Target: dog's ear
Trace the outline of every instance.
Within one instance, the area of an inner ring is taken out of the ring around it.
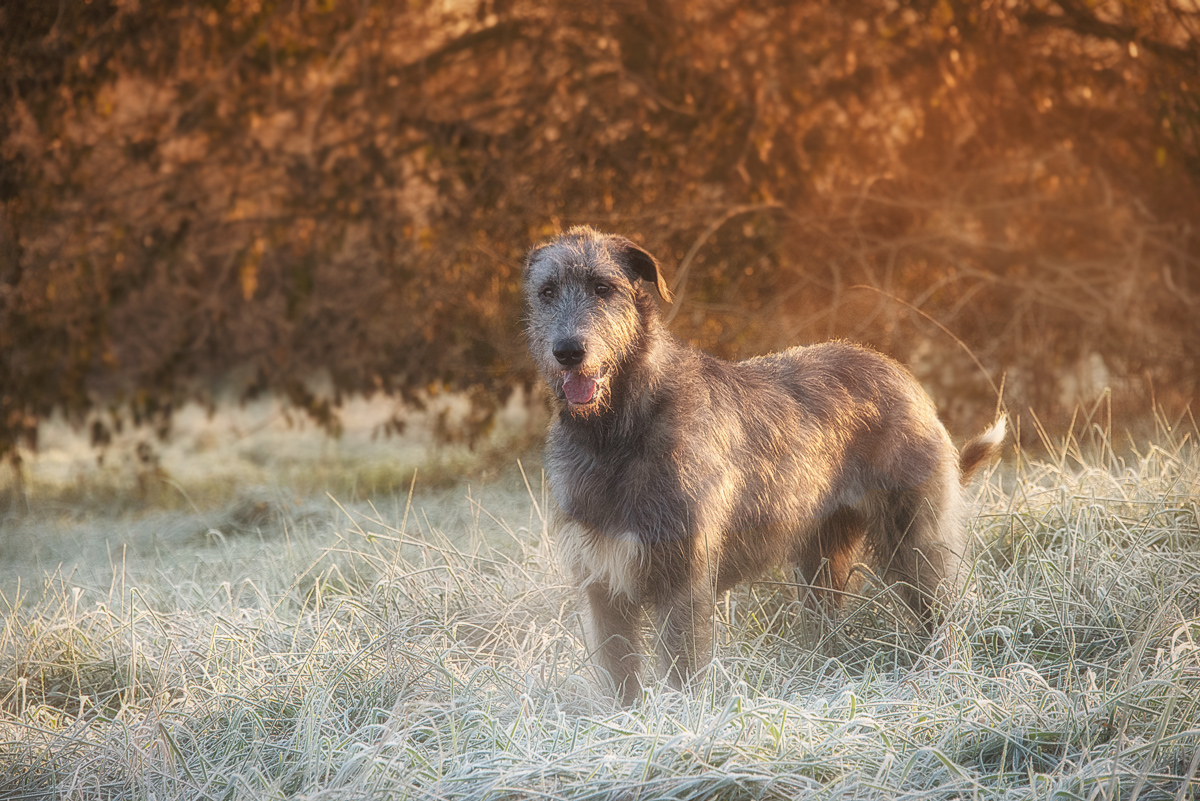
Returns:
[[[549,247],[549,243],[541,243],[533,247],[527,252],[522,265],[522,271],[526,274],[540,253]]]
[[[651,254],[630,240],[623,237],[613,237],[613,245],[623,263],[642,279],[655,285],[659,295],[665,301],[669,303],[673,300],[672,294],[669,289],[658,262]]]

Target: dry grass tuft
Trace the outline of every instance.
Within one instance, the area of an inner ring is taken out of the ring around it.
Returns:
[[[981,544],[970,593],[932,644],[915,636],[909,621],[865,580],[862,601],[834,620],[816,620],[787,576],[736,591],[718,611],[725,631],[715,666],[689,695],[654,685],[633,710],[616,710],[600,687],[581,642],[574,598],[544,527],[541,491],[442,492],[351,506],[262,495],[211,515],[177,512],[137,521],[110,518],[69,525],[29,522],[9,533],[0,573],[5,625],[0,637],[0,798],[177,798],[893,798],[1012,797],[1188,799],[1200,792],[1200,458],[1193,438],[1164,436],[1159,444],[1122,458],[1106,446],[1085,457],[1078,437],[1039,461],[1024,460],[982,482],[974,528]],[[36,542],[36,559],[16,546]]]

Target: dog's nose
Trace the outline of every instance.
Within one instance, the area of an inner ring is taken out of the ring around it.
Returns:
[[[553,350],[553,354],[558,362],[565,367],[572,367],[581,363],[585,355],[585,350],[582,345],[578,340],[567,340],[556,343]]]

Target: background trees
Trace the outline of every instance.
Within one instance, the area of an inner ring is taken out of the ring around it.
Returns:
[[[215,380],[232,378],[243,392],[282,391],[332,429],[342,393],[386,391],[417,403],[431,384],[467,390],[478,399],[481,430],[496,399],[533,376],[519,331],[518,265],[526,247],[561,226],[584,221],[638,238],[667,264],[680,300],[669,312],[675,332],[727,357],[834,336],[867,341],[913,365],[960,432],[990,416],[996,399],[987,379],[1005,373],[1008,405],[1054,420],[1111,384],[1115,410],[1146,414],[1152,400],[1178,410],[1196,397],[1200,349],[1200,196],[1200,12],[1187,0],[797,3],[679,0],[593,4],[492,0],[399,7],[378,2],[93,2],[8,4],[0,19],[0,454],[34,441],[37,421],[57,407],[91,426],[99,442],[121,420],[164,426],[179,401],[209,397]],[[332,394],[314,394],[310,380],[318,372],[331,378]]]

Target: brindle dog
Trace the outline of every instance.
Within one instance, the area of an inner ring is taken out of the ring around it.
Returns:
[[[665,331],[651,287],[666,301],[671,297],[656,259],[628,239],[578,227],[529,251],[523,277],[529,350],[561,406],[546,443],[544,463],[558,509],[553,512],[559,544],[585,598],[590,646],[627,705],[640,695],[643,607],[653,610],[658,649],[672,685],[679,687],[711,657],[714,599],[732,586],[780,565],[796,566],[816,592],[830,598],[842,593],[855,561],[866,558],[931,628],[939,609],[962,589],[965,544],[963,483],[981,464],[995,456],[1006,433],[1003,418],[957,453],[927,394],[900,364],[869,349],[834,341],[732,363],[695,349]]]

